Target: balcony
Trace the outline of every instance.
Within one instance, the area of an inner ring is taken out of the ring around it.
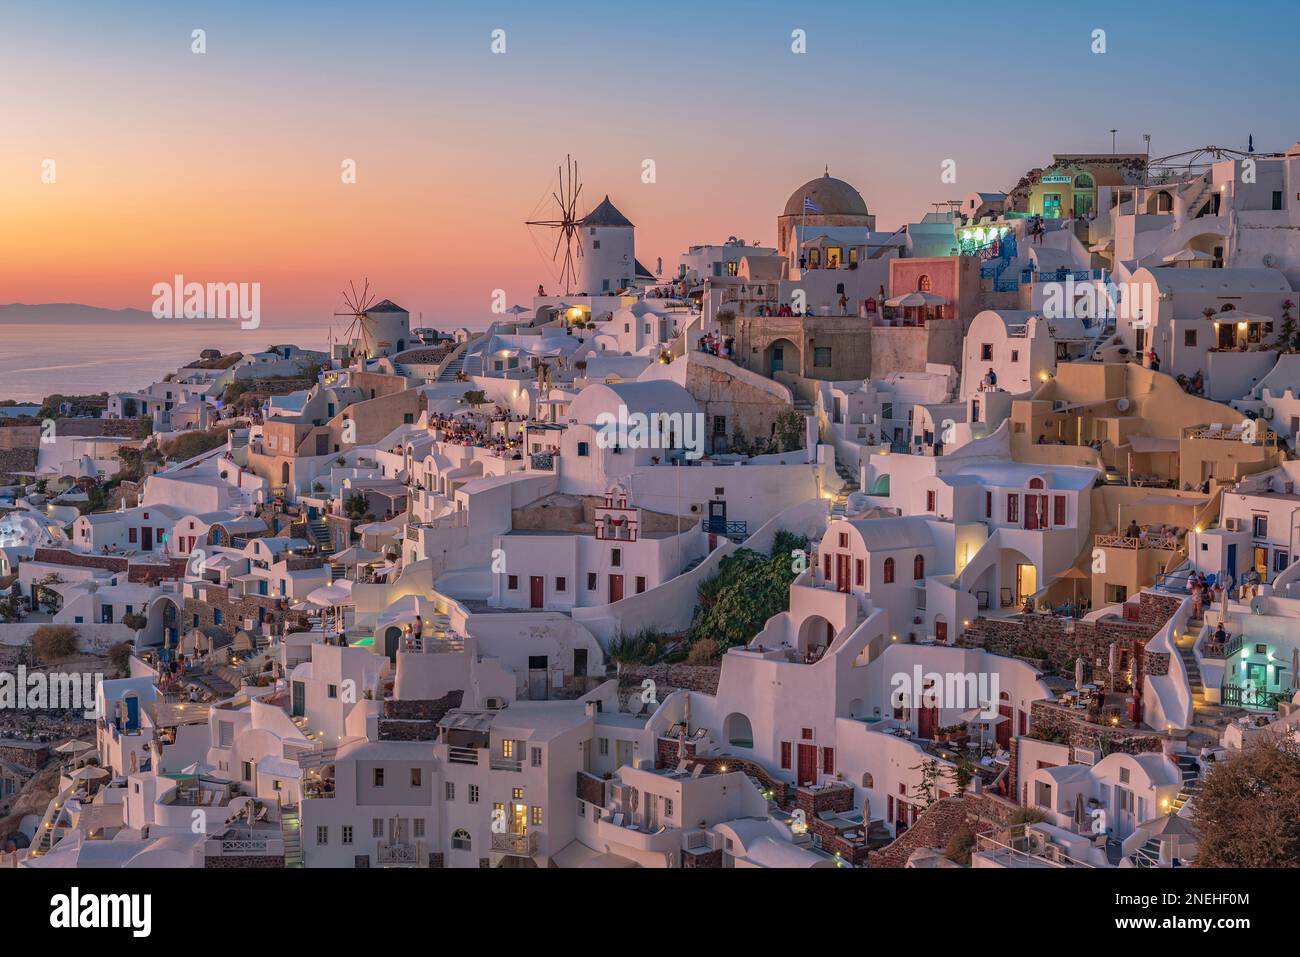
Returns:
[[[448,759],[449,763],[476,765],[479,763],[479,750],[474,748],[458,747],[449,747],[448,752]]]
[[[522,857],[532,857],[537,853],[538,837],[537,832],[530,832],[526,834],[496,833],[491,834],[491,851],[509,856]]]
[[[399,843],[379,842],[377,846],[377,863],[381,866],[416,866],[426,859],[424,842],[419,841],[412,843]]]
[[[501,756],[492,756],[489,760],[489,766],[491,770],[518,772],[522,771],[523,764],[522,759],[513,758]]]

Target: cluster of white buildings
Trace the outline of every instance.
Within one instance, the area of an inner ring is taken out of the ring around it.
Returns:
[[[780,216],[775,247],[735,240],[691,247],[670,279],[657,279],[636,260],[634,225],[606,198],[586,218],[577,294],[544,294],[477,334],[425,335],[386,299],[327,357],[284,346],[221,370],[197,368],[110,403],[108,417],[151,416],[160,431],[203,426],[229,383],[322,367],[312,388],[272,398],[220,448],[148,475],[134,505],[80,515],[28,496],[0,519],[0,563],[35,613],[134,646],[130,676],[101,683],[93,741],[69,753],[65,776],[21,863],[28,866],[813,867],[934,866],[934,850],[907,836],[937,804],[974,801],[993,821],[1030,808],[1038,821],[980,832],[970,866],[1168,866],[1197,852],[1166,819],[1189,816],[1206,770],[1270,731],[1294,732],[1300,604],[1300,478],[1283,446],[1297,432],[1300,365],[1272,344],[1295,311],[1300,153],[1261,157],[1249,184],[1237,157],[1187,177],[1119,175],[1098,158],[1057,159],[1025,193],[972,193],[957,211],[887,233],[851,186],[826,174],[796,191]],[[792,565],[782,607],[743,640],[696,654],[699,595],[743,548]],[[1228,585],[1216,603],[1192,595],[1198,573]]]

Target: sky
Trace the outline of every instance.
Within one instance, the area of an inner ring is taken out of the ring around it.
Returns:
[[[731,2],[588,3],[438,2],[34,2],[0,3],[0,302],[69,302],[148,309],[158,281],[260,282],[264,314],[327,321],[348,281],[363,279],[431,326],[483,325],[496,289],[527,305],[539,282],[553,289],[558,271],[523,220],[552,213],[543,201],[567,153],[578,160],[585,207],[606,195],[637,225],[637,258],[670,272],[687,246],[737,237],[775,244],[775,220],[790,193],[824,169],[858,187],[881,228],[891,229],[971,190],[1004,190],[1056,152],[1108,152],[1114,127],[1119,151],[1140,152],[1147,132],[1156,156],[1210,144],[1281,151],[1300,138],[1293,43],[1300,30],[1300,3],[1099,2],[1047,12],[1042,2]],[[957,183],[940,182],[946,159],[956,161]],[[505,30],[505,53],[492,52],[492,31]],[[792,51],[794,30],[805,31],[806,53]],[[356,183],[343,183],[344,161],[356,163]],[[197,29],[205,31],[206,53],[191,50]],[[1105,53],[1092,52],[1097,29],[1105,30]],[[655,182],[643,182],[644,161],[654,160]]]

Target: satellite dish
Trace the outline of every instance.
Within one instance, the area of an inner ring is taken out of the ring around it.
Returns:
[[[1117,408],[1121,413],[1129,410],[1131,404],[1130,399],[1126,397],[1122,397],[1117,400],[1116,405]]]
[[[1277,260],[1275,255],[1271,253],[1265,253],[1262,258],[1262,262],[1265,267],[1271,267],[1275,266]]]

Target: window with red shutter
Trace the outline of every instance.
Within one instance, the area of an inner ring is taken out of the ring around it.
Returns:
[[[829,775],[834,773],[834,749],[826,746],[823,750],[823,772]]]
[[[922,580],[925,576],[925,560],[923,555],[919,554],[914,557],[914,580]]]
[[[1007,517],[1006,519],[1008,523],[1018,523],[1019,519],[1019,496],[1013,493],[1008,495],[1007,504]]]
[[[1066,500],[1064,496],[1055,496],[1053,500],[1053,524],[1059,526],[1066,524]]]
[[[791,769],[792,763],[792,750],[791,743],[782,741],[780,748],[780,767],[787,770]]]
[[[886,558],[883,564],[883,579],[884,583],[893,583],[895,579],[894,574],[895,565],[893,558]]]
[[[865,562],[861,559],[857,559],[855,563],[855,581],[856,585],[861,586],[865,585]]]

